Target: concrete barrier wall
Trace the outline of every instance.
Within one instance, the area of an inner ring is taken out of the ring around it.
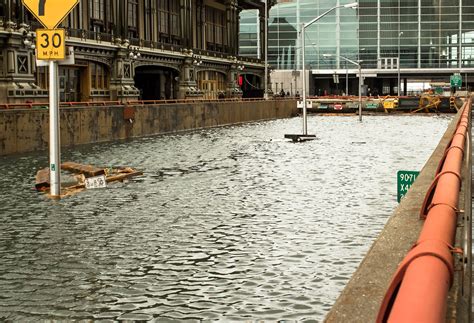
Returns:
[[[455,131],[461,113],[458,113],[449,126],[437,147],[425,165],[405,197],[396,209],[362,261],[360,265],[326,317],[325,322],[375,322],[382,301],[394,274],[400,263],[418,239],[424,221],[420,219],[419,213],[427,191],[434,178],[437,167]],[[470,266],[466,266],[466,271],[456,273],[449,297],[447,315],[447,322],[470,322],[460,318],[470,314],[470,287],[463,286],[464,275],[470,276]],[[471,160],[470,149],[467,149],[466,163],[462,170],[463,179],[461,197],[459,202],[460,208],[464,208],[464,198],[467,188],[470,197],[470,174]],[[456,240],[457,246],[462,245],[462,241]],[[465,217],[459,216],[458,221],[462,222]],[[471,224],[465,225],[469,231]],[[466,204],[466,209],[471,207]],[[470,282],[464,285],[470,286]],[[467,203],[471,202],[469,197]]]
[[[61,135],[61,146],[65,147],[83,144],[118,140],[151,135],[168,133],[262,120],[285,118],[297,115],[296,100],[279,100],[277,101],[254,101],[246,102],[236,101],[181,104],[121,106],[69,107],[60,109]],[[47,109],[41,110],[0,110],[0,156],[48,149],[49,135],[49,114]]]

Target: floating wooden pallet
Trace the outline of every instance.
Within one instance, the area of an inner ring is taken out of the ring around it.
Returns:
[[[87,177],[90,177],[97,176],[105,174],[105,169],[103,168],[99,168],[91,165],[87,165],[71,162],[65,162],[61,164],[61,169],[75,173],[83,174]]]
[[[91,177],[105,175],[107,183],[111,182],[122,181],[131,177],[141,175],[144,173],[130,167],[108,168],[99,168],[91,165],[87,165],[70,162],[63,162],[60,168],[81,176],[76,176],[77,184],[61,187],[65,195],[71,195],[81,191],[85,188],[84,178]],[[50,173],[49,168],[45,168],[38,171],[36,175],[36,181],[35,188],[39,191],[48,191],[50,187]]]

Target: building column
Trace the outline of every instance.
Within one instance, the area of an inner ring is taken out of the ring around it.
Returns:
[[[111,99],[116,100],[123,101],[131,99],[138,99],[140,94],[138,89],[134,85],[135,64],[133,60],[129,56],[128,48],[124,46],[121,46],[117,53],[112,65],[111,74],[110,85]]]
[[[13,11],[12,0],[7,0],[6,5],[6,18],[5,27],[8,31],[9,30],[15,27],[16,25],[13,21],[14,16],[13,18],[12,11]]]
[[[238,50],[239,46],[238,41],[238,37],[235,37],[238,33],[239,13],[236,1],[235,0],[231,0],[229,1],[230,17],[230,26],[229,31],[230,29],[229,40],[230,40],[229,49],[228,53],[229,53],[234,56],[238,56]]]
[[[3,57],[2,61],[4,69],[2,74],[0,74],[0,102],[17,103],[30,101],[31,102],[39,102],[48,100],[48,94],[47,89],[41,89],[36,84],[36,66],[34,48],[33,50],[34,40],[33,33],[29,30],[29,26],[23,23],[18,26],[12,21],[19,17],[14,17],[11,12],[10,17],[12,23],[6,26],[10,33],[0,35],[0,41],[5,45],[0,48],[0,57]]]
[[[121,34],[122,40],[128,40],[128,0],[119,0],[117,1],[121,3],[121,6],[119,10],[119,14],[121,19],[120,23],[121,25]]]
[[[121,13],[123,9],[123,1],[125,0],[115,0],[117,1],[113,2],[114,8],[113,13],[115,36],[116,43],[121,44],[123,37],[122,15]]]
[[[225,17],[225,36],[224,43],[227,48],[228,53],[232,47],[232,33],[231,12],[232,2],[231,0],[226,2]]]
[[[227,76],[226,97],[232,98],[233,97],[242,97],[242,92],[237,82],[240,73],[238,69],[238,62],[236,58],[235,58],[233,63],[230,66],[227,72]]]
[[[417,48],[418,53],[417,58],[417,68],[421,68],[421,19],[418,19],[418,31]],[[421,17],[421,0],[418,0],[418,17]]]
[[[382,68],[381,65],[381,48],[380,50],[381,44],[381,26],[380,28],[381,20],[381,0],[377,0],[377,68]]]
[[[202,63],[198,62],[199,58],[196,58],[193,54],[192,49],[185,52],[186,56],[182,65],[181,64],[180,73],[178,87],[178,99],[183,99],[192,97],[194,98],[203,96],[202,91],[198,88],[196,80],[197,74],[197,65]]]
[[[463,56],[462,49],[462,36],[463,34],[462,29],[463,19],[462,21],[463,5],[463,0],[459,0],[459,30],[458,43],[459,45],[458,49],[459,61],[458,66],[460,70],[462,67],[462,60]]]
[[[265,57],[265,36],[266,38],[265,31],[265,23],[266,23],[265,19],[266,17],[265,12],[265,8],[260,8],[259,11],[259,31],[258,35],[259,35],[258,39],[259,45],[259,51],[257,54],[259,59],[260,58],[261,59]]]
[[[180,17],[181,33],[181,37],[183,42],[182,45],[186,48],[192,49],[192,39],[193,35],[192,31],[191,22],[192,17],[191,14],[191,0],[180,0]]]
[[[200,49],[204,49],[206,48],[205,43],[205,23],[203,18],[204,18],[205,7],[202,0],[198,0],[197,5],[197,15],[196,13],[197,19],[197,42],[196,47]]]
[[[242,10],[241,8],[236,5],[236,14],[235,31],[235,35],[239,35],[240,29],[240,14]],[[238,56],[239,54],[239,37],[237,36],[238,37],[234,37],[235,41],[235,55]]]

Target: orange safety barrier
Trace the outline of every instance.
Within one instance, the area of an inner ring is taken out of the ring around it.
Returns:
[[[400,264],[394,276],[382,303],[377,318],[377,322],[411,322],[424,323],[445,322],[447,306],[447,297],[454,278],[454,268],[453,253],[463,252],[453,247],[455,236],[457,219],[459,194],[461,186],[461,168],[463,159],[471,106],[471,99],[464,104],[462,115],[450,144],[439,164],[435,178],[426,195],[420,214],[422,219],[426,219],[419,237],[415,245]]]

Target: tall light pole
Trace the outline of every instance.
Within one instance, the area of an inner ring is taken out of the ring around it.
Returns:
[[[265,41],[264,39],[265,54],[264,58],[265,64],[265,74],[264,79],[265,77],[264,84],[264,99],[268,101],[268,0],[265,0],[265,19],[264,17],[265,23],[264,29]]]
[[[348,79],[348,73],[347,62],[345,63],[346,71],[346,93],[345,91],[347,97],[349,95],[348,92],[348,86],[349,88],[348,81],[349,77]]]
[[[397,87],[398,93],[398,97],[400,97],[400,89],[401,85],[400,74],[400,39],[403,34],[403,32],[400,32],[398,35],[398,63],[397,61],[398,69],[398,83]]]
[[[331,8],[322,14],[311,20],[310,22],[301,24],[300,35],[301,42],[302,62],[302,84],[303,122],[303,135],[285,135],[286,138],[290,138],[295,141],[310,140],[310,137],[314,139],[315,135],[307,135],[307,117],[306,94],[306,86],[305,63],[305,30],[310,26],[334,10],[340,8],[358,8],[358,2],[354,2],[352,3],[343,5],[335,6]]]
[[[344,60],[357,66],[358,66],[359,74],[359,89],[358,93],[359,97],[359,121],[363,122],[362,121],[362,98],[361,94],[362,86],[362,80],[361,65],[362,61],[355,61],[347,58],[343,56],[338,55],[338,57]],[[335,55],[329,54],[323,54],[324,57],[332,57]],[[347,70],[347,65],[346,68]]]

